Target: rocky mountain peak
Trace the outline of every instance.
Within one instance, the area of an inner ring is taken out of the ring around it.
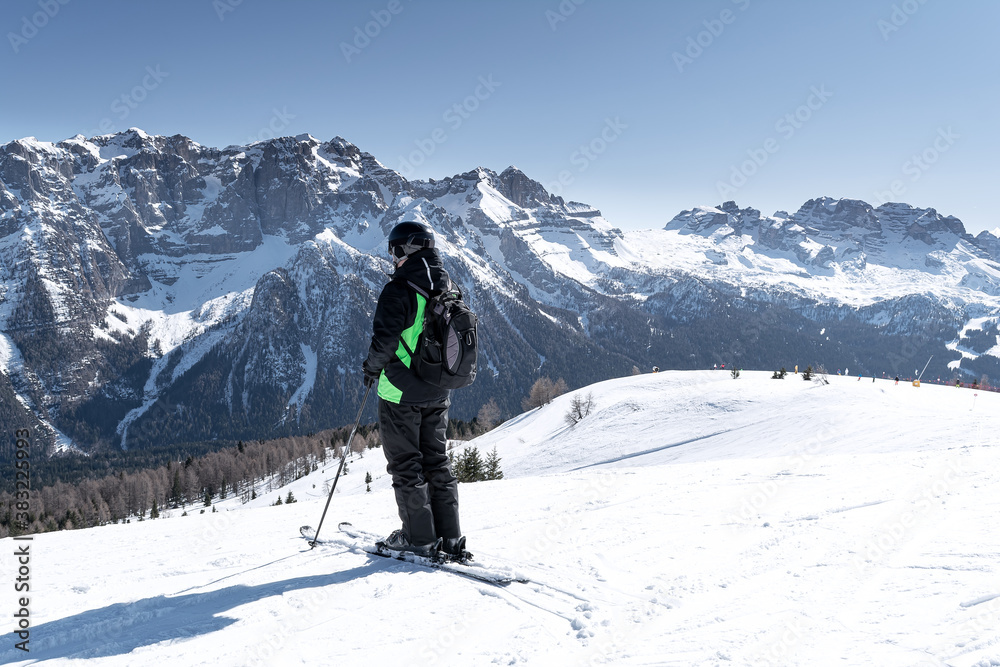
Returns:
[[[714,234],[723,229],[723,235],[735,234],[740,235],[745,233],[756,234],[761,221],[760,211],[753,208],[740,209],[735,201],[727,201],[717,207],[699,207],[694,209],[683,211],[666,224],[665,229],[676,229],[685,233],[706,234]]]
[[[522,208],[536,208],[540,206],[551,205],[557,203],[551,194],[538,182],[530,178],[515,166],[510,166],[497,177],[499,184],[498,190],[508,199]]]
[[[808,230],[837,233],[859,227],[866,230],[881,232],[881,224],[871,205],[861,200],[837,199],[830,197],[821,197],[805,202],[793,216],[794,223],[801,225]]]

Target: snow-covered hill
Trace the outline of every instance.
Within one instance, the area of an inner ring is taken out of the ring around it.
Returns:
[[[992,527],[1000,506],[995,489],[1000,477],[1000,393],[834,376],[827,385],[748,371],[735,381],[724,371],[652,373],[601,382],[511,420],[470,444],[500,453],[506,479],[460,486],[464,529],[480,561],[515,566],[533,582],[498,588],[406,564],[379,559],[333,544],[309,551],[296,528],[319,521],[330,466],[243,507],[234,498],[219,504],[220,511],[84,530],[38,535],[31,544],[31,654],[17,652],[10,633],[0,651],[3,664],[168,665],[416,664],[421,665],[875,665],[975,667],[1000,664],[1000,590],[996,573],[1000,541]],[[325,534],[341,520],[384,534],[395,527],[395,507],[380,450],[354,460],[332,505]],[[593,411],[574,427],[564,421],[574,395],[593,396]],[[12,572],[13,541],[0,543],[5,572]],[[265,506],[291,490],[300,502],[291,505]],[[371,494],[363,489],[366,470],[376,477]]]

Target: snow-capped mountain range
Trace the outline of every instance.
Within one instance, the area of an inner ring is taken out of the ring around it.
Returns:
[[[205,147],[183,136],[152,136],[134,128],[122,133],[50,143],[25,138],[0,149],[0,420],[34,426],[40,437],[55,448],[140,447],[167,442],[267,437],[340,425],[354,416],[361,393],[360,363],[367,348],[374,303],[390,269],[384,249],[387,232],[402,219],[423,219],[436,230],[447,268],[481,318],[481,373],[472,388],[455,393],[453,416],[468,419],[492,396],[511,415],[538,376],[562,377],[573,387],[651,367],[702,368],[718,363],[763,368],[821,363],[866,374],[911,374],[934,354],[928,375],[978,378],[1000,371],[1000,235],[988,231],[972,238],[956,218],[894,202],[875,208],[862,201],[824,198],[807,201],[796,213],[767,216],[731,202],[682,212],[659,229],[623,233],[587,204],[564,201],[512,166],[500,173],[482,168],[441,180],[409,181],[341,137],[322,143],[307,134],[221,149]]]

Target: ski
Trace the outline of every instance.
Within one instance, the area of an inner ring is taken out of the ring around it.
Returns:
[[[316,544],[339,544],[363,551],[369,554],[389,559],[394,559],[430,569],[441,570],[478,581],[498,586],[506,586],[512,583],[529,583],[528,579],[519,575],[509,568],[491,568],[482,565],[449,560],[444,557],[425,557],[409,552],[400,552],[391,550],[380,544],[382,537],[356,529],[348,522],[342,522],[338,528],[347,539],[325,538],[318,540]],[[299,533],[311,543],[315,540],[315,529],[310,526],[302,526]]]

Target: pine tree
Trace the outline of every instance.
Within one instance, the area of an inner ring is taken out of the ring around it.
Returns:
[[[372,477],[370,472],[369,470],[366,474],[365,480],[366,486],[366,492],[371,492],[371,488],[370,485],[372,482]]]
[[[290,504],[296,502],[296,500],[291,490],[290,490],[285,501],[286,504]]]
[[[476,447],[469,447],[457,459],[454,473],[459,482],[468,483],[484,480],[484,469],[483,462]]]
[[[279,506],[283,504],[282,498],[279,496],[274,504],[275,506]]]
[[[812,369],[811,365],[806,367],[808,368],[804,371],[802,376],[803,380],[810,381],[812,378]]]
[[[204,506],[207,507],[211,505],[212,501],[211,502],[212,497],[210,492],[206,487],[204,501]]]
[[[500,465],[501,458],[499,456],[495,446],[487,457],[485,464],[484,479],[487,480],[498,480],[503,479],[503,474]]]
[[[150,519],[157,519],[160,515],[157,502],[155,498],[154,498],[152,503],[152,507],[150,511]]]

